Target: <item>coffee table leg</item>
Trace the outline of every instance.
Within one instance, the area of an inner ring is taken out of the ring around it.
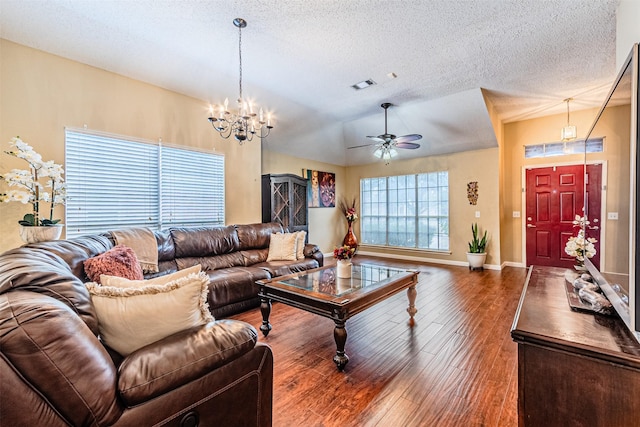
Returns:
[[[417,295],[417,291],[414,284],[414,286],[412,286],[407,289],[407,293],[409,302],[409,306],[407,309],[408,314],[409,313],[410,316],[409,325],[414,327],[415,323],[414,317],[417,312],[417,310],[415,307],[415,303]]]
[[[347,338],[347,334],[344,320],[335,320],[334,318],[335,324],[334,333],[334,337],[336,344],[337,349],[336,354],[333,359],[336,364],[339,371],[342,371],[348,362],[349,358],[344,350]]]
[[[269,318],[271,310],[271,300],[265,297],[261,297],[261,303],[260,308],[263,320],[260,329],[265,337],[267,336],[272,327],[269,322]]]

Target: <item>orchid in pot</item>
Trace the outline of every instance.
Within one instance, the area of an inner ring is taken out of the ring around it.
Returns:
[[[591,258],[596,255],[595,243],[597,243],[597,239],[585,236],[585,229],[590,223],[587,218],[576,215],[575,219],[573,222],[574,227],[580,227],[577,236],[573,236],[569,238],[565,246],[565,253],[570,256],[574,257],[576,261],[575,269],[579,270],[584,270],[584,262],[585,258]]]
[[[28,243],[41,240],[56,239],[60,236],[61,228],[60,219],[53,219],[54,207],[58,205],[64,205],[66,197],[66,189],[63,176],[64,172],[63,168],[52,161],[43,161],[42,156],[35,151],[31,146],[23,141],[19,137],[15,137],[9,142],[11,149],[4,152],[12,156],[25,160],[29,166],[28,170],[15,169],[0,175],[0,179],[8,184],[9,190],[0,194],[0,202],[18,202],[31,205],[31,211],[18,221],[21,226],[21,237]],[[50,228],[49,232],[43,231],[34,227]],[[49,203],[48,210],[45,210],[45,203]],[[33,236],[35,230],[37,236]]]

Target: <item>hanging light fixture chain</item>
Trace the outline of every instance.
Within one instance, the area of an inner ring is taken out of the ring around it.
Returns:
[[[242,28],[247,27],[247,22],[241,18],[234,18],[233,23],[238,29],[239,80],[238,82],[239,88],[238,108],[237,112],[233,112],[228,109],[228,98],[219,108],[217,116],[213,106],[210,106],[208,119],[215,130],[219,133],[222,138],[226,139],[233,135],[238,142],[242,145],[245,141],[251,141],[255,136],[261,139],[265,139],[273,128],[270,113],[264,120],[263,110],[259,108],[259,114],[254,113],[253,108],[253,104],[244,100],[243,95],[242,41]]]
[[[242,26],[240,25],[238,26],[239,32],[239,93],[241,101],[243,99],[242,76]]]

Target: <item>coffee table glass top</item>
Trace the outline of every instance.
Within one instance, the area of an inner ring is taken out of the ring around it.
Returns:
[[[397,275],[404,274],[408,270],[370,264],[361,264],[359,265],[353,265],[352,270],[351,278],[337,278],[337,269],[333,267],[321,269],[290,277],[282,280],[278,280],[279,283],[305,290],[333,296],[344,296],[363,288],[373,285]]]

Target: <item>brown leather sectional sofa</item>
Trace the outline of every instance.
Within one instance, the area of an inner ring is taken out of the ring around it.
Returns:
[[[109,235],[86,236],[73,239],[26,245],[0,254],[0,419],[2,425],[59,426],[145,426],[158,425],[183,426],[271,426],[272,411],[273,356],[269,347],[257,342],[257,332],[252,325],[233,320],[219,320],[223,316],[257,305],[255,280],[323,265],[322,253],[313,245],[305,245],[305,260],[266,262],[270,235],[283,229],[277,224],[255,224],[213,228],[175,229],[156,233],[161,275],[199,263],[211,278],[209,302],[216,321],[180,332],[138,350],[124,358],[103,345],[98,336],[98,321],[88,292],[83,283],[88,280],[83,269],[83,261],[115,246]]]

